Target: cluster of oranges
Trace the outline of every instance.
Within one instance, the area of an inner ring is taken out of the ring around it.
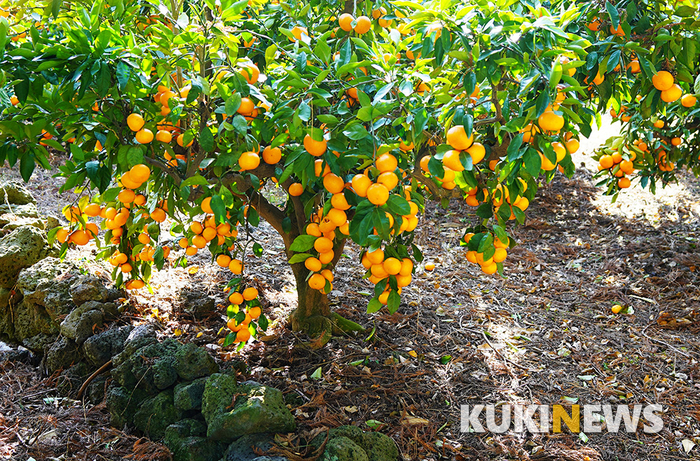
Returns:
[[[396,278],[397,292],[400,296],[402,287],[408,286],[412,280],[412,274],[414,266],[413,261],[409,258],[386,257],[384,250],[380,248],[370,251],[364,251],[361,257],[361,262],[363,266],[369,273],[369,281],[375,285],[387,281],[385,290],[379,295],[378,299],[381,304],[386,305],[392,290],[387,279],[392,276]]]
[[[695,96],[689,94],[683,95],[683,89],[676,83],[672,74],[665,70],[663,70],[656,73],[652,78],[652,84],[657,90],[661,92],[661,99],[665,102],[670,103],[681,99],[681,105],[685,107],[693,107],[697,101]]]
[[[351,32],[353,31],[359,35],[362,35],[368,33],[372,26],[372,22],[370,18],[363,15],[356,18],[351,14],[347,13],[343,13],[338,18],[338,24],[340,29],[346,32]],[[383,6],[372,11],[372,18],[377,20],[380,27],[387,28],[391,26],[394,20],[385,18],[387,11]],[[409,32],[402,23],[404,27],[400,27],[399,30],[404,35]]]
[[[217,224],[211,204],[212,197],[205,197],[200,206],[205,215],[204,219],[200,222],[195,220],[189,225],[190,237],[184,236],[177,242],[181,248],[185,249],[185,255],[192,256],[197,254],[198,250],[205,248],[211,242],[216,240],[218,247],[225,245],[227,238],[236,238],[238,234],[237,229],[227,222]],[[221,262],[217,261],[221,266],[225,260],[222,257]],[[229,257],[229,263],[231,262]]]
[[[257,169],[261,162],[260,154],[257,152],[249,151],[241,154],[238,161],[239,166],[241,171],[247,171]],[[282,150],[278,147],[267,146],[262,153],[262,161],[268,164],[273,165],[277,164],[282,159]]]
[[[443,178],[437,178],[442,188],[449,190],[455,189],[456,185],[455,179],[457,174],[465,170],[461,158],[464,151],[471,159],[474,166],[483,160],[486,153],[485,148],[480,142],[474,142],[474,133],[468,136],[464,125],[455,125],[448,130],[447,135],[447,143],[453,148],[442,155],[442,162],[444,173]],[[432,157],[430,156],[425,156],[421,158],[419,163],[421,168],[425,173],[429,173],[429,163]]]
[[[186,99],[191,87],[186,86],[177,92],[162,84],[157,87],[159,88],[154,96],[155,102],[161,105],[160,114],[163,118],[156,126],[157,130],[155,134],[148,128],[146,128],[146,122],[141,114],[135,113],[130,114],[127,118],[127,125],[135,134],[136,141],[141,144],[149,144],[155,140],[166,144],[171,142],[175,132],[177,144],[184,148],[184,136],[179,127],[179,122],[174,125],[165,119],[170,113],[173,107],[181,102],[182,99]]]
[[[167,203],[162,202],[149,213],[146,206],[147,199],[144,195],[134,192],[150,179],[151,172],[147,165],[139,164],[134,166],[120,177],[119,183],[122,188],[119,192],[114,203],[103,207],[96,203],[89,203],[83,207],[77,206],[67,207],[63,212],[71,224],[71,230],[59,228],[55,238],[62,243],[73,243],[77,245],[84,245],[97,236],[101,227],[96,223],[86,221],[90,218],[102,218],[102,227],[108,231],[107,238],[111,244],[121,246],[109,258],[109,263],[126,275],[132,273],[136,261],[152,262],[157,249],[148,230],[148,225],[144,224],[142,232],[134,234],[133,238],[124,239],[124,234],[130,220],[133,220],[134,212],[140,209],[140,217],[148,221],[163,222],[166,218]],[[138,289],[144,286],[145,282],[138,278],[133,278],[124,285],[128,289]],[[169,257],[170,250],[169,246],[162,246],[163,258]],[[141,244],[140,250],[134,254],[134,246]]]
[[[484,254],[473,250],[467,251],[466,258],[469,262],[480,265],[482,271],[486,274],[490,275],[496,273],[498,269],[497,264],[505,261],[507,254],[507,249],[511,240],[507,238],[506,242],[502,242],[498,237],[493,236],[493,245],[495,248],[493,255],[487,259],[484,259]],[[463,238],[463,242],[468,245],[470,241],[475,235],[474,233],[467,233]]]
[[[630,149],[628,154],[626,151],[624,155],[618,151],[611,153],[605,153],[597,160],[599,161],[598,170],[603,171],[607,170],[610,174],[617,178],[617,186],[621,189],[628,188],[631,184],[630,179],[625,175],[632,175],[635,169],[633,161],[636,159],[636,153]],[[636,146],[641,149],[641,147],[646,148],[646,144],[642,142],[643,146],[639,146],[639,141]]]
[[[228,297],[229,302],[234,306],[234,309],[237,314],[241,312],[239,307],[245,304],[244,316],[237,315],[227,320],[227,327],[236,334],[234,342],[239,343],[248,341],[251,337],[251,333],[249,328],[251,323],[258,320],[261,316],[262,310],[256,301],[259,294],[257,289],[253,287],[248,287],[240,291],[234,291]]]

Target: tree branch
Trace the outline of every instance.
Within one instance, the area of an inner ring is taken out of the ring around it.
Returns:
[[[144,161],[148,164],[156,167],[160,169],[174,180],[174,182],[179,186],[183,180],[174,168],[170,168],[168,165],[157,159],[149,157],[144,157]]]
[[[283,226],[283,222],[287,214],[282,210],[272,204],[259,192],[254,191],[250,199],[251,206],[281,235],[287,248],[290,246],[294,239],[294,237],[289,233],[284,231]]]

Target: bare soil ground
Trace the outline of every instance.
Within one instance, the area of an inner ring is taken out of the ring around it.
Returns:
[[[519,245],[511,251],[505,263],[506,277],[486,276],[466,260],[459,242],[465,226],[475,221],[472,208],[454,201],[447,211],[431,204],[419,224],[417,242],[427,258],[438,266],[431,273],[418,266],[412,285],[405,289],[400,310],[395,315],[364,313],[371,285],[363,279],[356,246],[349,246],[338,268],[332,298],[336,311],[368,328],[368,334],[335,338],[321,351],[307,348],[308,340],[288,330],[285,320],[295,303],[291,271],[287,268],[280,239],[265,225],[252,234],[267,249],[262,259],[250,257],[245,277],[261,289],[265,311],[273,321],[265,340],[249,344],[240,354],[220,347],[225,315],[221,287],[229,276],[202,254],[192,258],[186,268],[170,268],[154,275],[152,294],[145,290],[130,297],[132,322],[156,322],[164,334],[206,345],[225,365],[241,368],[241,379],[254,379],[284,390],[300,430],[280,442],[290,451],[304,455],[306,439],[326,428],[348,423],[375,428],[395,438],[404,460],[475,459],[587,460],[700,459],[700,438],[700,293],[698,244],[700,211],[700,187],[694,178],[681,173],[681,181],[652,195],[636,187],[623,193],[615,204],[593,187],[594,166],[587,155],[596,144],[590,140],[575,161],[584,165],[571,180],[558,174],[528,210],[527,223],[512,230]],[[10,459],[122,459],[167,459],[167,451],[161,446],[108,427],[104,409],[54,397],[50,385],[35,369],[14,362],[0,365],[0,455]],[[664,428],[659,434],[645,434],[640,425],[636,432],[575,434],[566,429],[561,433],[473,433],[460,431],[460,405],[493,404],[562,404],[569,410],[572,404],[662,404]],[[206,319],[192,319],[182,313],[181,291],[189,287],[217,297],[221,312]],[[55,181],[42,172],[29,184],[45,212],[54,212],[73,197],[56,195]],[[107,273],[108,267],[90,261],[90,249],[71,251],[68,258],[95,272]],[[610,309],[617,302],[634,310],[632,315],[614,315]],[[607,125],[596,139],[615,131],[615,125]],[[16,174],[2,167],[2,176]]]

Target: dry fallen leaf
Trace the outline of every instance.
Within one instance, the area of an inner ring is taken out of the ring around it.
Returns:
[[[188,268],[188,272],[190,275],[194,275],[195,274],[199,271],[199,267],[197,266],[192,266]]]
[[[683,447],[685,452],[688,453],[697,445],[694,442],[689,439],[684,439],[682,442]]]
[[[411,416],[406,416],[405,418],[401,420],[401,424],[406,426],[421,425],[425,425],[429,424],[429,420],[423,418]]]

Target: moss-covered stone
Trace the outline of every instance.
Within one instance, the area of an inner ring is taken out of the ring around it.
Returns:
[[[363,435],[363,443],[360,444],[368,455],[369,461],[395,461],[398,459],[399,455],[398,449],[394,440],[384,434],[376,432],[368,432]]]
[[[148,344],[136,350],[131,354],[127,354],[126,350],[113,359],[114,367],[112,371],[112,375],[119,385],[130,389],[138,387],[150,393],[156,393],[159,389],[164,389],[174,384],[177,378],[177,374],[173,367],[175,353],[181,345],[170,338],[162,342]]]
[[[92,275],[82,275],[71,286],[69,292],[73,301],[76,306],[80,306],[89,301],[105,302],[107,295],[107,290],[104,283],[98,278]]]
[[[208,378],[205,387],[202,404],[202,413],[208,425],[208,437],[214,440],[230,442],[246,434],[266,432],[289,432],[295,430],[295,424],[293,416],[284,404],[281,391],[277,389],[252,382],[248,382],[238,385],[234,376],[216,373]]]
[[[30,266],[47,256],[48,252],[48,244],[44,232],[32,226],[24,226],[16,229],[12,232],[4,237],[0,238],[0,287],[8,289],[12,288],[15,284],[20,270]]]
[[[190,419],[185,419],[168,426],[165,432],[164,443],[171,451],[173,455],[173,461],[219,461],[224,447],[218,442],[207,440],[204,436],[206,433],[206,425],[201,421]]]
[[[260,456],[259,453],[264,453],[270,451],[273,446],[274,435],[267,433],[261,433],[257,434],[247,434],[230,444],[224,456],[221,461],[288,461],[288,458],[277,456]]]
[[[3,179],[0,182],[0,203],[7,203],[19,205],[29,204],[30,203],[35,204],[36,201],[29,191],[21,182]]]
[[[191,382],[181,383],[175,386],[174,393],[174,403],[177,408],[183,411],[197,410],[201,409],[202,403],[202,399],[207,378],[203,377]]]
[[[154,440],[160,439],[165,435],[165,431],[168,426],[175,423],[182,418],[182,412],[175,408],[173,401],[173,393],[171,389],[160,393],[153,397],[143,401],[134,415],[133,422],[134,426],[150,438]]]
[[[197,378],[210,375],[219,371],[219,367],[213,358],[209,355],[205,349],[192,343],[188,343],[179,348],[175,355],[174,367],[178,374],[183,380],[190,381]]]
[[[355,426],[345,425],[330,430],[328,435],[329,441],[327,447],[332,445],[329,443],[339,438],[346,438],[351,440],[357,445],[364,450],[366,456],[369,461],[396,461],[399,456],[398,449],[394,441],[389,437],[384,434],[376,432],[363,432],[359,427]],[[320,434],[311,442],[313,446],[319,447],[326,438],[325,434]]]
[[[82,348],[84,354],[89,363],[99,367],[111,359],[115,354],[123,349],[123,345],[131,330],[131,325],[125,325],[120,327],[114,327],[99,333],[89,338],[83,343]]]
[[[107,408],[110,413],[110,424],[115,427],[122,429],[129,425],[133,425],[133,418],[136,411],[144,400],[148,398],[148,393],[141,389],[130,390],[123,387],[113,385],[108,389],[106,399]]]
[[[344,436],[331,438],[328,442],[324,453],[319,460],[324,461],[368,461],[369,459],[364,449],[359,445],[349,438]]]

